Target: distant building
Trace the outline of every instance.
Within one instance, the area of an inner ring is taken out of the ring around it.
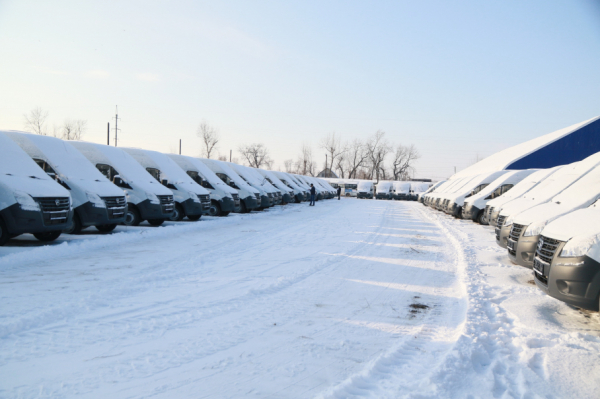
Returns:
[[[421,182],[432,182],[432,180],[430,179],[411,178],[410,181]]]
[[[338,176],[332,171],[328,168],[325,169],[319,173],[318,173],[317,177],[322,178],[338,178]]]

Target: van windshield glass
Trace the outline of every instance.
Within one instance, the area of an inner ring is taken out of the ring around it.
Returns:
[[[186,171],[186,172],[197,184],[202,185],[203,180],[202,178],[197,171]]]
[[[217,176],[226,184],[234,188],[239,190],[239,188],[231,178],[227,175],[223,173],[216,173]]]
[[[56,173],[54,170],[48,163],[41,159],[34,159],[34,160],[38,165],[43,170],[51,177],[56,180]]]
[[[161,173],[159,169],[153,168],[146,168],[146,171],[152,175],[159,183],[160,181],[160,175]]]
[[[101,173],[111,181],[113,181],[113,178],[119,174],[112,166],[104,164],[97,164],[96,167]]]

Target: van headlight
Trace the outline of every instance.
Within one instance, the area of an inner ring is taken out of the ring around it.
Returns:
[[[101,208],[105,208],[106,206],[104,202],[97,194],[87,191],[86,190],[86,195],[90,203],[95,207]]]
[[[560,257],[578,257],[586,255],[591,248],[591,247],[600,243],[600,234],[580,239],[572,239],[567,242],[560,253]]]
[[[544,221],[540,222],[536,222],[529,225],[526,229],[523,235],[524,237],[535,236],[540,235],[547,223],[547,221]]]
[[[15,198],[21,209],[29,211],[40,211],[40,207],[38,203],[28,194],[22,191],[15,191],[13,194]]]
[[[152,193],[148,192],[146,192],[146,195],[149,201],[154,204],[160,204],[160,201],[156,195]]]
[[[193,201],[194,202],[200,203],[201,202],[199,198],[196,193],[190,192],[190,197]]]

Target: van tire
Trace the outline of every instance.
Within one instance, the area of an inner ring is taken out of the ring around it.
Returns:
[[[7,241],[11,238],[9,233],[6,227],[6,225],[2,218],[0,216],[0,246],[1,246],[5,245]]]
[[[217,216],[222,216],[222,213],[221,208],[217,201],[213,200],[211,203],[208,214],[210,216],[216,217]]]
[[[185,217],[185,213],[181,205],[176,203],[174,207],[174,211],[172,216],[168,218],[170,219],[168,220],[175,221],[181,221]]]
[[[198,221],[201,217],[203,215],[187,215],[187,218],[191,221]]]
[[[64,233],[73,235],[80,234],[82,230],[82,226],[81,221],[77,213],[74,213],[72,221],[72,225],[70,229],[68,229],[64,230]]]
[[[165,220],[166,219],[149,219],[148,222],[150,225],[155,226],[159,226],[163,224]]]
[[[50,242],[55,240],[60,236],[62,232],[60,231],[51,231],[53,232],[35,233],[33,234],[36,239],[43,242]]]
[[[130,226],[137,226],[142,222],[139,212],[135,207],[130,205],[127,209],[126,216],[124,223],[125,225]]]
[[[112,231],[116,228],[117,225],[115,224],[107,224],[103,225],[99,225],[95,226],[98,231],[104,233],[108,233]]]
[[[477,218],[477,222],[482,225],[486,225],[487,224],[486,221],[485,214],[484,210],[481,210],[478,215]]]

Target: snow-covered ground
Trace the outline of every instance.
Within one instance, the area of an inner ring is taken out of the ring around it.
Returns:
[[[344,199],[318,202],[317,206],[289,205],[262,212],[159,227],[118,228],[115,235],[64,236],[48,247],[23,235],[0,250],[0,397],[181,398],[336,398],[359,397],[386,398],[483,398],[500,397],[549,398],[597,398],[600,385],[600,321],[597,313],[581,312],[542,294],[533,284],[531,270],[509,264],[505,251],[496,246],[491,228],[450,218],[413,202]]]

